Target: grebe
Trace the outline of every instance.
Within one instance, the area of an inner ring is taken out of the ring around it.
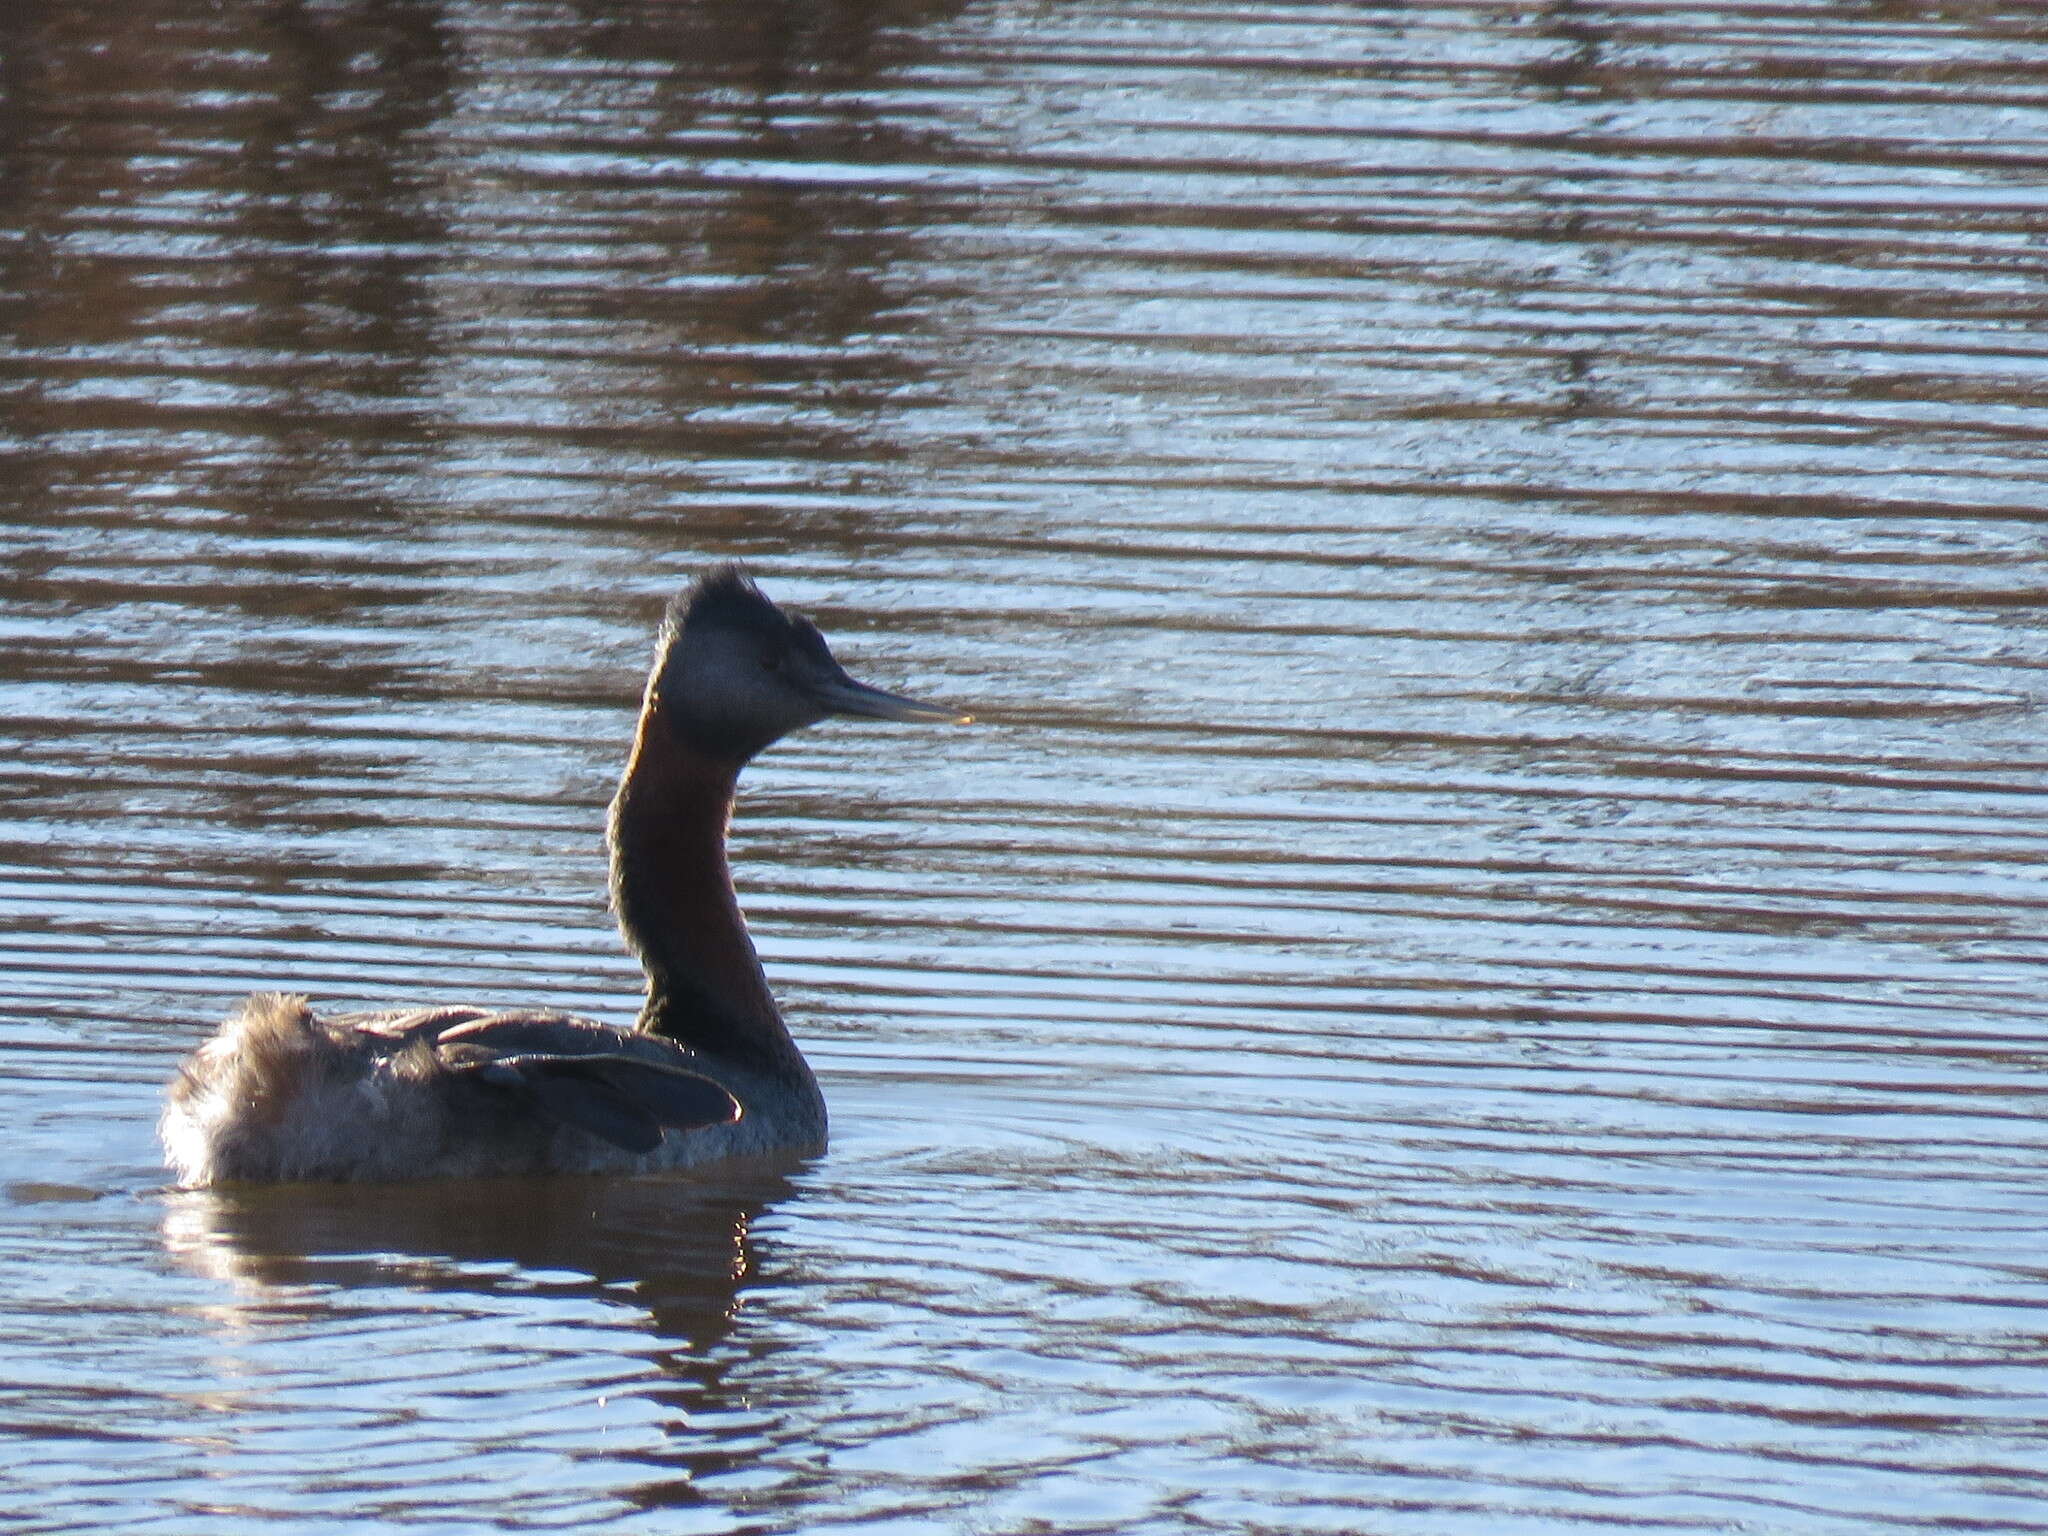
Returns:
[[[971,716],[879,691],[849,678],[813,624],[776,606],[735,566],[714,568],[671,604],[661,629],[630,758],[608,816],[611,895],[619,930],[646,972],[646,1002],[630,1031],[557,1012],[456,1006],[319,1016],[301,996],[255,994],[179,1068],[159,1130],[170,1164],[186,1187],[241,1181],[356,1180],[675,1168],[755,1153],[822,1149],[827,1117],[818,1083],[783,1022],[746,929],[730,878],[725,840],[738,774],[749,760],[782,736],[832,715],[964,724]]]

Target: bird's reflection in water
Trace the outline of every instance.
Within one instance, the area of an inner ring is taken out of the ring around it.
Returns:
[[[171,1192],[161,1230],[167,1254],[185,1272],[227,1285],[230,1296],[201,1308],[228,1358],[213,1362],[224,1389],[203,1405],[228,1416],[272,1414],[280,1364],[289,1357],[290,1395],[346,1399],[368,1371],[360,1328],[366,1310],[391,1318],[413,1311],[393,1293],[411,1293],[418,1308],[397,1334],[378,1329],[374,1368],[384,1392],[419,1401],[500,1397],[494,1434],[556,1436],[565,1417],[614,1392],[649,1406],[663,1443],[633,1445],[631,1485],[614,1491],[639,1505],[702,1501],[696,1480],[743,1465],[751,1434],[735,1436],[747,1397],[728,1376],[778,1349],[769,1337],[733,1338],[744,1295],[756,1274],[754,1226],[765,1212],[793,1195],[801,1158],[699,1176],[433,1180],[381,1185],[307,1184]],[[542,1340],[557,1365],[546,1402],[526,1388],[496,1385],[523,1373],[506,1368]],[[436,1325],[481,1315],[503,1325],[450,1354]],[[693,1425],[711,1413],[729,1428],[704,1434]],[[664,1465],[679,1475],[672,1481],[646,1475]]]

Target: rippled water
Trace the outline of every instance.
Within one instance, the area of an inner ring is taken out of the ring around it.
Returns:
[[[630,1532],[2003,1532],[2048,1530],[2048,1132],[2043,1132],[2048,506],[2048,36],[2031,4],[1168,4],[474,3],[80,4],[0,8],[0,838],[0,1149],[0,1523],[13,1532],[582,1529]],[[735,557],[822,622],[863,676],[978,709],[973,731],[824,727],[761,762],[735,833],[745,897],[772,975],[835,1106],[831,1153],[774,1177],[181,1194],[165,1190],[150,1127],[172,1064],[245,989],[291,983],[338,1007],[420,998],[539,1002],[627,1019],[637,981],[604,916],[599,831],[661,599],[710,559]]]

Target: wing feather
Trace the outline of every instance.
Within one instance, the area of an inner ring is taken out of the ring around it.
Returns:
[[[443,1070],[454,1077],[525,1095],[545,1113],[631,1152],[645,1153],[659,1145],[664,1129],[690,1131],[739,1120],[741,1106],[723,1086],[690,1066],[690,1059],[667,1042],[560,1014],[509,1013],[463,1018],[439,1032],[434,1052]]]

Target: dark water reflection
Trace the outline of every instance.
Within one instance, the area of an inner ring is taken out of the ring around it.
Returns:
[[[464,4],[441,0],[86,6],[0,8],[0,1149],[0,1524],[23,1531],[430,1527],[710,1531],[2030,1531],[2044,1529],[2043,759],[2043,448],[2048,428],[2039,170],[2048,152],[2048,44],[2028,6],[1872,4]],[[760,945],[835,1106],[831,1154],[783,1179],[195,1196],[164,1192],[149,1129],[170,1063],[243,989],[289,981],[340,1007],[432,994],[628,1013],[635,981],[603,916],[598,832],[661,598],[707,559],[735,557],[821,619],[876,682],[977,706],[978,731],[821,730],[763,762],[735,833]]]
[[[182,1269],[224,1283],[228,1296],[187,1313],[210,1339],[217,1390],[200,1394],[206,1419],[193,1472],[224,1488],[296,1487],[316,1467],[322,1498],[353,1518],[438,1519],[492,1496],[547,1523],[610,1513],[614,1499],[652,1508],[705,1506],[695,1480],[745,1474],[766,1419],[750,1410],[746,1381],[728,1382],[736,1367],[757,1370],[774,1347],[731,1338],[742,1291],[754,1278],[749,1225],[790,1188],[784,1176],[756,1171],[711,1186],[652,1180],[535,1180],[401,1188],[181,1193],[169,1196],[163,1240]],[[595,1503],[583,1463],[636,1467],[646,1480],[634,1486],[604,1471]],[[451,1361],[491,1358],[489,1387],[445,1374]],[[301,1352],[309,1332],[322,1340],[325,1360],[310,1371]],[[281,1520],[300,1519],[296,1497],[271,1511]]]

